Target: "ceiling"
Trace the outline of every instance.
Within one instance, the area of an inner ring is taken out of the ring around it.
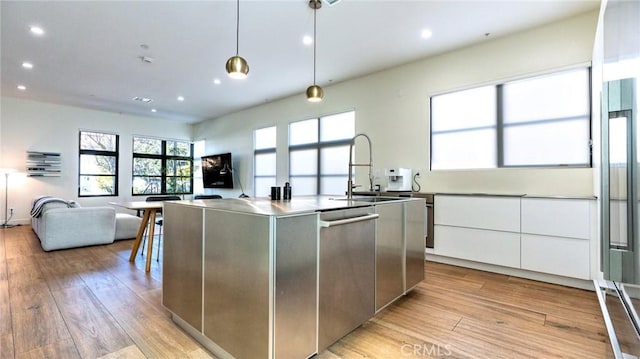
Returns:
[[[236,51],[236,2],[232,0],[204,1],[13,1],[1,0],[1,71],[2,95],[109,111],[168,119],[190,123],[214,118],[256,105],[297,94],[306,102],[304,91],[313,83],[313,46],[303,44],[303,35],[313,35],[313,13],[306,0],[240,0],[239,54],[249,61],[250,74],[245,80],[232,80],[225,73],[225,62]],[[343,0],[332,6],[325,4],[317,13],[317,84],[325,86],[441,53],[599,8],[599,1],[584,0],[566,1],[533,0],[529,1],[467,1]],[[33,35],[29,30],[35,24],[46,31],[42,36]],[[429,28],[433,35],[428,40],[421,37],[423,28]],[[133,101],[134,96],[152,99],[150,103]],[[26,60],[34,65],[31,70],[21,67]],[[147,56],[151,62],[142,61]]]

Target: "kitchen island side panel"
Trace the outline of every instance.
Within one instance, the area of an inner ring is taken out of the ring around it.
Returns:
[[[309,215],[282,217],[276,218],[276,234],[275,263],[276,267],[275,284],[275,312],[274,343],[275,358],[308,358],[316,352],[317,342],[317,295],[318,215],[314,213]]]
[[[199,331],[202,331],[202,276],[203,254],[203,218],[202,209],[171,204],[167,204],[164,208],[164,237],[162,242],[163,248],[163,305]]]
[[[420,201],[405,202],[405,246],[406,254],[404,267],[406,272],[405,275],[405,291],[414,287],[419,283],[424,280],[425,255],[424,242],[426,223],[426,207],[425,202]]]
[[[270,254],[270,217],[266,216],[205,209],[204,315],[203,326],[203,334],[237,359],[269,358],[271,349],[269,328],[270,310]]]
[[[403,294],[404,290],[403,275],[404,240],[403,231],[403,202],[394,203],[393,202],[376,205],[375,210],[380,216],[376,222],[376,258],[375,262],[376,280],[376,312]]]

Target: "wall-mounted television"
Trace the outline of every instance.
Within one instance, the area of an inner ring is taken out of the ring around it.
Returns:
[[[233,188],[232,160],[231,153],[226,153],[222,154],[218,154],[200,157],[202,161],[201,163],[203,179],[203,188]]]

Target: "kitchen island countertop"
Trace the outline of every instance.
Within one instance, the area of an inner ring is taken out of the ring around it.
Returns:
[[[277,200],[273,201],[268,198],[242,198],[236,199],[232,198],[222,199],[190,200],[172,201],[173,203],[196,207],[210,208],[218,210],[272,216],[280,216],[313,213],[314,212],[330,210],[336,210],[375,205],[374,203],[359,201],[357,197],[347,201],[346,197],[332,196],[301,196],[288,200]],[[404,197],[394,198],[392,202],[410,201],[419,199]]]

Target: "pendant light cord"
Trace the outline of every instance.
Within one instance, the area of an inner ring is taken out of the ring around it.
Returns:
[[[239,0],[237,0],[237,18],[236,25],[237,23],[236,36],[236,56],[238,56],[239,52]]]
[[[316,85],[316,40],[316,19],[317,5],[318,4],[314,5],[314,69],[313,74],[314,78],[313,80],[313,84]]]

